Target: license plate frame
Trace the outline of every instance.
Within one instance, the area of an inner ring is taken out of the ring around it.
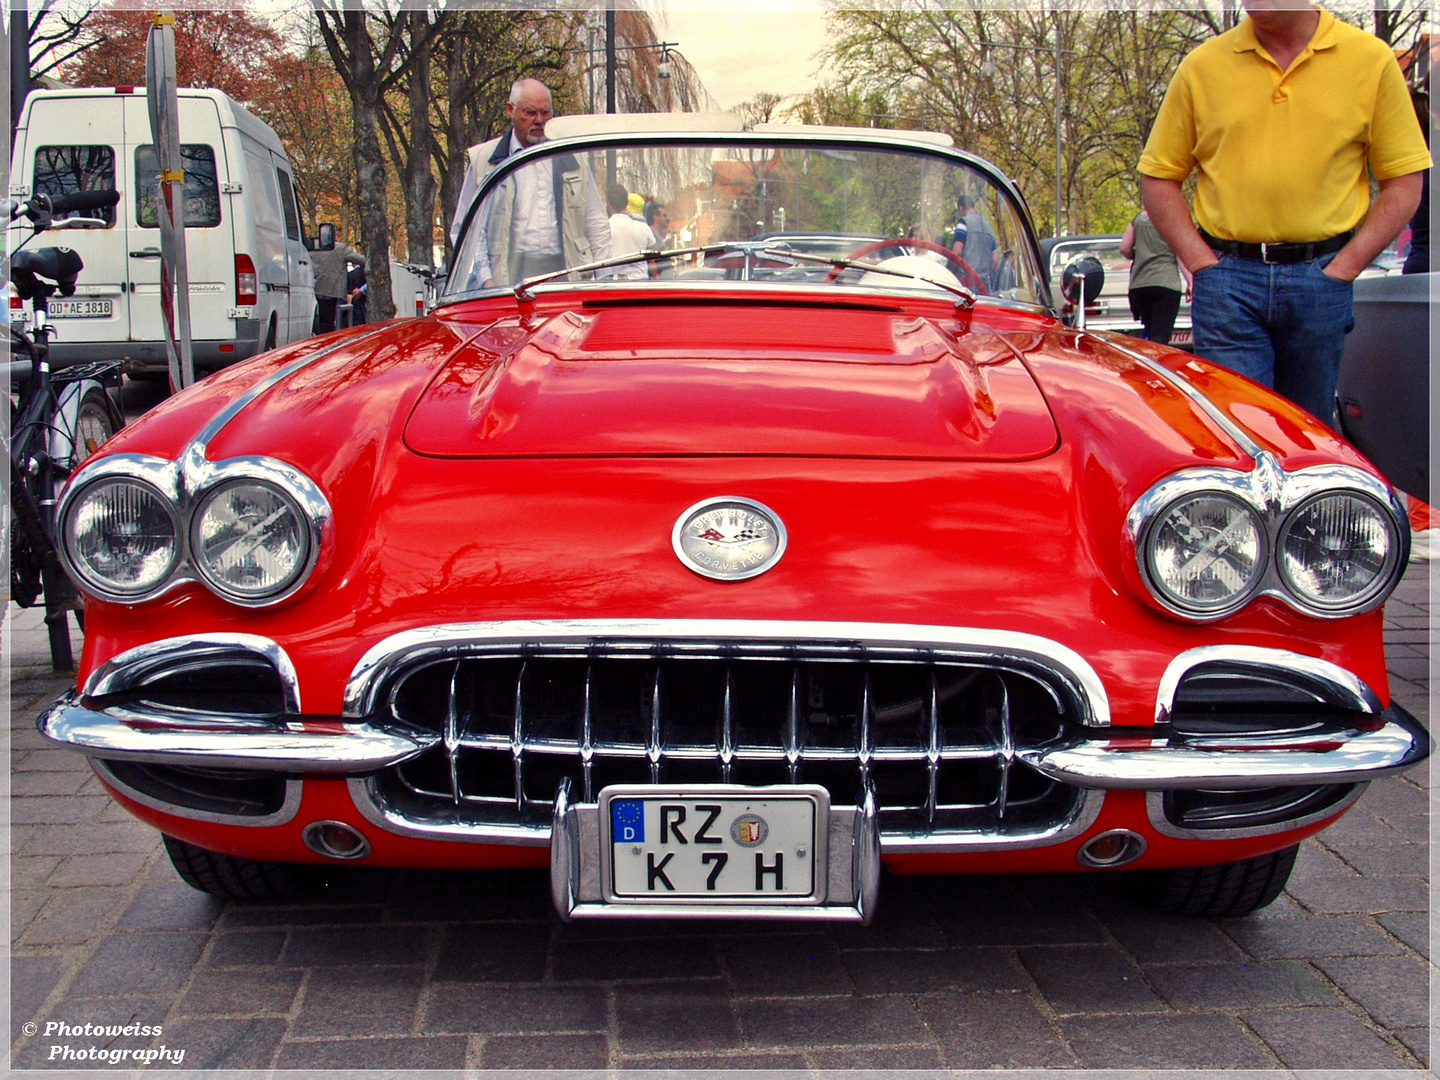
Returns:
[[[602,790],[598,797],[600,879],[604,904],[647,905],[717,910],[729,907],[814,907],[826,903],[829,877],[829,791],[817,785],[779,785],[761,788],[736,785],[617,785]],[[644,809],[642,842],[616,836],[616,811],[637,803]],[[761,836],[743,836],[741,817],[762,820]],[[798,890],[792,867],[808,872],[808,888]],[[650,871],[657,861],[671,888],[666,890]],[[693,842],[702,828],[713,842],[703,849]],[[760,889],[733,887],[752,873]],[[663,846],[655,834],[663,819],[669,822]],[[662,819],[663,807],[684,809],[684,816],[673,813]],[[700,861],[705,855],[728,855],[727,860]],[[687,838],[684,844],[674,843],[676,827]],[[795,829],[797,820],[807,821],[805,836]],[[763,870],[754,861],[735,857],[756,854]],[[654,888],[638,887],[640,879]]]
[[[114,302],[112,298],[53,299],[48,302],[48,317],[52,319],[106,319],[114,317]]]

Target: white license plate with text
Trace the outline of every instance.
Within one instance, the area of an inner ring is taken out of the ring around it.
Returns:
[[[80,300],[70,299],[68,300],[51,300],[48,305],[48,316],[53,319],[62,319],[109,318],[113,316],[113,299],[96,299]]]
[[[829,806],[826,790],[807,786],[745,789],[729,788],[636,788],[609,788],[600,794],[602,850],[609,855],[606,889],[610,901],[775,902],[817,900],[817,882],[823,894]]]

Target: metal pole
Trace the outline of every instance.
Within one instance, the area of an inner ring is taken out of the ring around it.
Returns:
[[[1055,64],[1055,126],[1056,148],[1056,179],[1054,236],[1059,237],[1061,232],[1063,160],[1062,153],[1062,84],[1061,61],[1061,15],[1057,9],[1056,16],[1054,66]]]
[[[11,97],[11,128],[13,149],[18,121],[30,88],[29,77],[29,24],[26,0],[14,0],[11,6],[10,41]]]
[[[606,17],[606,112],[613,115],[616,111],[616,95],[615,90],[616,68],[616,25],[614,0],[607,0]]]

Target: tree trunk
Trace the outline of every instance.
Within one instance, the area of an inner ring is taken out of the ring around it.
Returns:
[[[411,31],[412,53],[408,93],[410,125],[410,138],[405,180],[408,262],[433,269],[433,241],[436,187],[431,165],[435,150],[435,135],[430,120],[430,67],[432,60],[432,40],[424,22],[412,15]]]
[[[358,184],[360,227],[368,263],[369,315],[374,322],[389,319],[395,314],[389,271],[390,239],[387,212],[385,163],[379,133],[379,91],[373,49],[365,23],[367,17],[363,11],[345,10],[343,27],[349,66],[348,84],[351,92],[354,132],[353,156]]]

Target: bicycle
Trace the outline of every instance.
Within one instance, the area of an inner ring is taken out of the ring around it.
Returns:
[[[106,388],[121,384],[121,361],[97,361],[52,373],[49,364],[49,342],[55,331],[48,318],[51,295],[72,296],[84,262],[72,249],[51,247],[28,252],[19,249],[10,257],[9,278],[19,298],[32,302],[33,336],[16,324],[10,324],[11,359],[7,369],[13,394],[18,381],[18,395],[12,399],[10,442],[10,597],[21,607],[33,607],[43,596],[53,669],[58,673],[75,668],[68,630],[68,613],[73,611],[83,631],[83,616],[78,595],[57,559],[54,511],[59,490],[76,467],[124,424],[123,414]],[[97,209],[117,203],[117,191],[89,191],[51,197],[39,194],[27,202],[9,204],[9,220],[25,217],[33,224],[33,236],[52,228],[90,227],[91,219],[53,220],[56,214]]]

